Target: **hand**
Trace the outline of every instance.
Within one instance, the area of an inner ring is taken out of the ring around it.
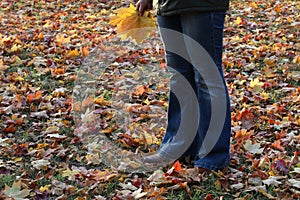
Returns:
[[[152,8],[152,0],[139,0],[136,4],[137,11],[138,11],[140,16],[144,16],[143,15],[146,10],[148,10]]]

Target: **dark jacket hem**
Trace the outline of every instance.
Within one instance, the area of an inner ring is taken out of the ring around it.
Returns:
[[[180,9],[172,10],[161,12],[159,8],[156,15],[164,16],[168,16],[173,15],[180,14],[188,12],[213,12],[222,11],[226,11],[228,10],[227,6],[226,8],[222,7],[196,7],[192,8],[184,8]]]

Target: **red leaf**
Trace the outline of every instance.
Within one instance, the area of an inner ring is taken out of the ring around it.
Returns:
[[[15,129],[14,124],[9,125],[7,128],[3,128],[2,131],[2,132],[7,133],[14,133],[16,131],[16,127]]]
[[[178,172],[182,171],[181,163],[178,161],[177,160],[174,164],[174,169]]]
[[[288,174],[289,170],[288,164],[282,159],[278,159],[272,164],[272,168],[276,169],[274,170],[282,174]]]
[[[207,194],[205,198],[205,200],[214,200],[214,198],[211,194]]]

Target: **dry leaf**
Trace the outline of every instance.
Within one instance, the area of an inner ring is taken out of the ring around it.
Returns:
[[[21,181],[18,181],[13,183],[12,187],[7,187],[9,186],[5,185],[5,189],[4,192],[5,196],[9,198],[13,198],[15,200],[26,200],[28,199],[24,197],[27,197],[29,195],[29,191],[31,190],[25,189],[21,190]]]
[[[253,154],[261,154],[263,152],[264,148],[260,148],[260,144],[258,143],[251,143],[251,141],[249,140],[247,140],[244,146],[244,148],[248,151]]]
[[[142,16],[139,16],[139,14],[135,7],[134,7],[131,3],[129,8],[121,8],[115,11],[116,15],[117,16],[111,16],[110,24],[116,26],[117,26],[117,30],[123,40],[130,38],[134,41],[138,43],[141,43],[151,32],[156,26],[155,20],[153,16],[148,12],[144,12],[146,13]]]

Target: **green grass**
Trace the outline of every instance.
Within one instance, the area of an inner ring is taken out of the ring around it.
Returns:
[[[102,196],[108,197],[112,197],[112,196],[118,187],[119,183],[119,179],[120,177],[118,176],[115,178],[110,182],[106,184],[105,183],[105,187],[101,193]]]
[[[7,175],[0,175],[0,189],[4,188],[5,185],[9,186],[10,187],[11,187],[16,178],[15,176],[10,174],[5,174]]]
[[[225,189],[220,188],[216,187],[216,180],[219,178],[215,176],[217,175],[212,174],[208,177],[199,184],[193,184],[189,186],[190,188],[191,194],[190,196],[186,190],[173,190],[169,192],[166,196],[167,199],[172,200],[194,200],[205,199],[207,195],[210,195],[215,198],[222,196],[226,199],[230,200],[234,198],[232,195],[226,194],[226,193]]]

